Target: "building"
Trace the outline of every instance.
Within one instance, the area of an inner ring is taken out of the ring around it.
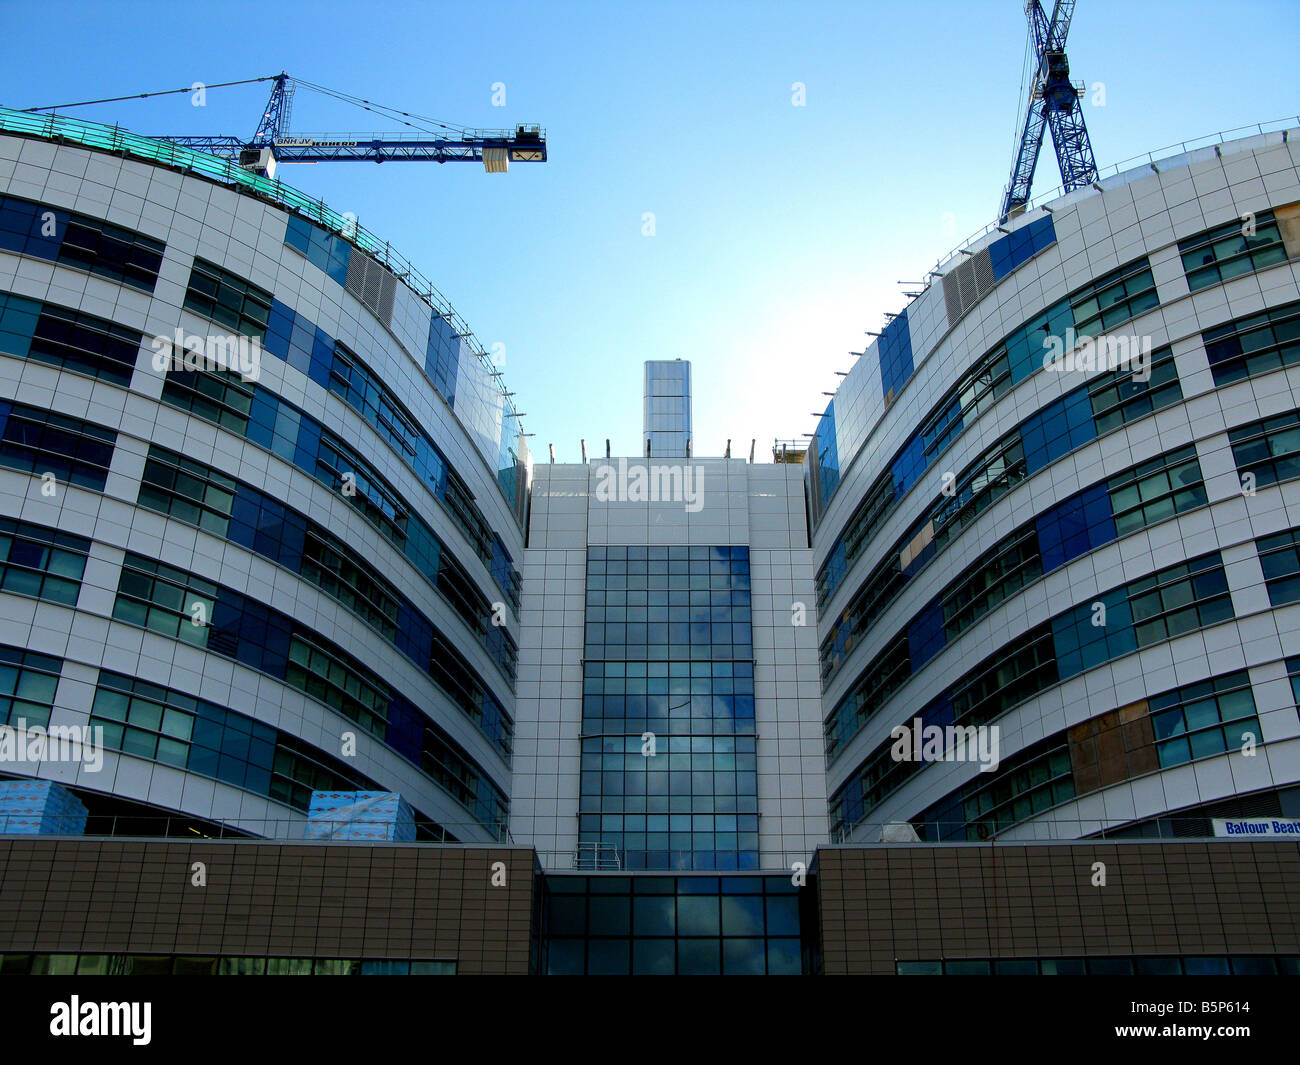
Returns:
[[[681,457],[689,455],[692,438],[691,367],[689,361],[678,360],[648,361],[644,363],[643,438],[645,454],[657,457]]]
[[[313,791],[399,792],[415,811],[423,839],[486,842],[507,838],[527,463],[513,407],[469,331],[426,282],[376,257],[383,245],[328,209],[294,201],[280,185],[207,156],[127,135],[105,146],[102,126],[4,113],[0,215],[3,398],[0,461],[6,573],[0,652],[6,659],[4,722],[12,726],[103,728],[104,763],[17,763],[15,774],[63,781],[86,805],[95,829],[282,837],[301,830]]]
[[[1126,171],[1029,211],[966,245],[937,271],[942,275],[889,324],[849,374],[820,421],[806,467],[813,522],[831,831],[835,840],[870,841],[892,822],[910,822],[925,840],[1072,839],[1097,835],[1208,835],[1212,817],[1300,815],[1300,614],[1296,546],[1300,541],[1300,382],[1295,365],[1300,356],[1300,191],[1296,134],[1286,130],[1211,146]],[[897,727],[943,730],[949,742],[921,761],[898,749]],[[953,754],[953,728],[998,741],[998,765],[985,772],[971,752]]]
[[[549,868],[718,869],[787,869],[827,838],[819,689],[815,666],[814,593],[800,467],[723,458],[657,459],[602,459],[583,464],[536,465],[524,571],[513,832],[532,841]]]
[[[1297,971],[1300,924],[1286,892],[1300,865],[1300,842],[1212,839],[1225,819],[1300,824],[1300,497],[1300,141],[1287,129],[1163,159],[1026,211],[959,250],[854,365],[806,447],[780,447],[770,464],[710,455],[691,440],[689,362],[646,363],[645,454],[535,467],[497,371],[438,291],[376,237],[287,187],[205,156],[88,123],[0,111],[0,490],[4,511],[0,724],[11,738],[38,730],[102,729],[103,757],[0,760],[0,818],[27,817],[36,838],[0,838],[2,888],[19,901],[0,918],[0,967],[17,971],[562,972]],[[360,794],[402,797],[380,836],[318,817]],[[214,894],[144,890],[197,859],[232,874]],[[1232,899],[1203,921],[1180,886],[1189,875]],[[1096,860],[1127,873],[1103,910],[1087,902]],[[104,871],[91,898],[71,887],[86,861]],[[256,922],[221,923],[232,907],[257,911]],[[34,806],[14,815],[5,788]]]

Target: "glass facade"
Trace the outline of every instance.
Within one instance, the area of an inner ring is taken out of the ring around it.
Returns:
[[[590,855],[616,854],[622,869],[756,869],[758,861],[757,775],[748,547],[589,547],[587,566],[579,848]]]
[[[683,360],[667,361],[646,361],[644,368],[645,377],[643,442],[652,457],[658,456],[677,457],[685,456],[692,436],[691,393],[690,363]]]
[[[810,913],[812,888],[797,889],[789,876],[666,877],[578,876],[554,875],[543,878],[542,922],[543,972],[550,975],[795,975],[812,972],[811,942],[815,942],[815,913]]]

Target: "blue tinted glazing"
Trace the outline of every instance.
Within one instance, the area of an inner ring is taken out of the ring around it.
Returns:
[[[284,243],[296,249],[341,286],[346,284],[351,248],[350,243],[340,236],[326,231],[306,220],[292,214],[288,219]]]
[[[1060,681],[1066,679],[1138,648],[1126,587],[1119,587],[1054,618],[1051,623]]]
[[[821,504],[823,511],[838,488],[840,474],[834,405],[832,400],[819,422],[816,433],[818,469],[821,497]]]
[[[453,325],[441,316],[434,314],[431,319],[426,351],[426,372],[449,406],[454,406],[456,391],[460,346],[460,337]]]
[[[1027,472],[1032,475],[1071,450],[1095,438],[1096,432],[1090,397],[1086,387],[1077,389],[1046,406],[1022,423],[1021,434],[1025,455]]]
[[[1013,384],[1018,383],[1043,367],[1045,357],[1054,350],[1048,341],[1054,337],[1064,345],[1066,329],[1074,326],[1075,322],[1069,301],[1062,300],[1026,323],[1007,337],[1006,344],[1009,367]]]
[[[42,303],[12,295],[1,295],[0,300],[0,351],[24,358],[28,356],[32,339],[42,310]]]
[[[1043,571],[1048,572],[1115,539],[1117,534],[1106,483],[1102,482],[1066,500],[1041,514],[1035,521]]]
[[[890,321],[879,337],[878,347],[883,394],[888,402],[891,396],[896,396],[913,372],[913,356],[906,309]]]
[[[901,499],[924,471],[928,462],[922,437],[918,434],[910,439],[906,446],[893,463],[893,479],[896,499]]]
[[[990,244],[989,250],[995,281],[999,281],[1056,241],[1052,218],[1048,216],[1030,223],[1013,233]]]
[[[909,648],[910,672],[916,672],[946,644],[946,638],[942,603],[937,599],[932,601],[915,616],[907,628],[907,635]]]
[[[616,849],[624,868],[754,868],[757,863],[757,782],[749,560],[747,547],[589,547],[584,668],[582,769],[580,785],[580,841],[584,846]],[[655,735],[653,749],[646,749],[645,733]]]

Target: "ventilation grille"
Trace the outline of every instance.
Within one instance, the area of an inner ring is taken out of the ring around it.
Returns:
[[[953,326],[976,302],[993,289],[995,280],[989,251],[987,248],[967,258],[961,265],[947,273],[943,279],[944,296],[949,327]]]
[[[391,326],[396,286],[396,280],[391,273],[368,255],[354,249],[349,259],[345,288],[376,316],[385,327]]]

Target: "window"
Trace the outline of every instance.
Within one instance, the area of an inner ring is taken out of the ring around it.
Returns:
[[[1074,797],[1076,793],[1072,772],[1070,751],[1064,735],[1059,733],[1031,745],[1005,761],[993,773],[982,773],[926,810],[915,822],[921,837],[932,842],[953,840],[982,841]]]
[[[248,428],[255,393],[255,385],[243,381],[238,373],[170,370],[167,374],[162,393],[163,400],[243,436]]]
[[[218,585],[182,571],[136,554],[126,553],[113,612],[114,619],[145,627],[160,634],[206,647],[217,597]]]
[[[1027,526],[1015,531],[992,548],[985,557],[989,560],[978,563],[974,573],[959,577],[959,582],[944,593],[942,606],[947,638],[953,640],[977,621],[1043,573],[1043,567],[1033,526]]]
[[[291,214],[287,221],[284,243],[298,251],[339,285],[345,285],[352,246],[343,237],[329,232],[299,216]]]
[[[1145,647],[1202,627],[1233,618],[1233,610],[1219,553],[1212,552],[1180,565],[1169,567],[1149,576],[1130,583],[1127,591],[1138,647]]]
[[[1080,290],[1069,298],[1077,335],[1081,337],[1094,337],[1109,331],[1114,327],[1158,305],[1159,301],[1148,260],[1144,257],[1108,274]]]
[[[789,877],[739,876],[676,876],[650,877],[550,875],[544,878],[542,929],[543,970],[548,974],[633,975],[709,974],[714,975],[796,975],[808,971],[801,944],[800,890],[792,886]]]
[[[75,607],[90,545],[89,540],[35,524],[0,518],[0,591],[12,594],[26,595]]]
[[[579,842],[595,855],[603,849],[617,853],[624,868],[756,868],[758,857],[757,778],[748,547],[610,546],[589,548],[584,669]],[[653,750],[642,747],[644,732],[657,736]]]
[[[137,975],[150,976],[197,975],[456,975],[456,961],[380,960],[221,956],[123,955],[64,955],[44,954],[24,955],[0,955],[6,973],[38,975]]]
[[[350,770],[343,762],[265,724],[202,699],[110,671],[100,671],[92,710],[91,725],[102,727],[105,746],[135,756],[181,767],[281,801],[304,811],[309,808],[311,790],[381,790],[376,783]]]
[[[319,701],[335,709],[367,731],[382,738],[386,733],[386,705],[388,701],[388,685],[340,650],[300,632],[294,635],[290,645],[286,681]]]
[[[347,546],[312,522],[306,533],[301,563],[301,575],[338,600],[392,641],[396,639],[400,596],[392,586],[369,567],[356,558]]]
[[[1257,744],[1262,742],[1248,673],[1241,671],[1176,689],[1147,700],[1161,767],[1178,765],[1191,760],[1231,751],[1240,751],[1246,743]]]
[[[883,393],[886,407],[895,399],[913,372],[913,356],[906,309],[890,321],[881,334],[878,343],[879,361]]]
[[[863,671],[852,689],[833,710],[825,725],[827,757],[830,758],[853,737],[911,675],[912,671],[907,636],[901,635],[893,640]]]
[[[1166,346],[1150,354],[1150,374],[1145,382],[1136,378],[1136,370],[1118,369],[1101,377],[1087,386],[1097,434],[1101,434],[1181,400],[1182,396],[1172,349]]]
[[[0,644],[0,724],[16,727],[48,726],[63,663],[62,659]]]
[[[222,537],[226,536],[239,482],[207,466],[155,445],[150,447],[142,479],[138,500],[139,504]]]
[[[1206,503],[1207,499],[1195,446],[1188,445],[1135,467],[1107,483],[1117,536],[1122,536]]]
[[[999,281],[1038,253],[1056,242],[1053,220],[1050,215],[1036,220],[989,245],[990,260],[995,280]]]
[[[1271,604],[1275,606],[1300,601],[1300,527],[1256,540],[1256,544]]]
[[[1024,446],[1018,432],[1013,432],[995,443],[956,479],[950,496],[943,497],[932,509],[935,546],[935,552],[944,549],[962,529],[1027,476]]]
[[[270,294],[212,263],[195,258],[184,302],[186,308],[206,317],[238,334],[260,338],[265,338],[272,301]]]
[[[15,296],[0,294],[0,351],[57,367],[93,376],[124,386],[129,385],[142,339],[142,334],[93,316]]]
[[[116,441],[116,433],[99,426],[21,404],[0,402],[0,466],[37,476],[52,474],[56,481],[103,492]]]
[[[863,821],[870,812],[921,768],[925,762],[896,758],[895,751],[897,742],[891,735],[866,757],[829,801],[831,840],[841,839],[847,831]],[[919,717],[923,728],[934,726],[944,728],[954,724],[953,704],[946,695],[934,699],[917,713],[909,712],[905,725],[910,727],[913,717]]]
[[[11,196],[0,196],[0,249],[23,255],[39,257],[110,279],[147,292],[154,290],[165,245],[141,234],[83,215]]]
[[[1034,474],[1067,453],[1095,438],[1097,434],[1089,396],[1086,388],[1079,388],[1048,404],[1021,424],[1020,433],[1026,459],[1027,473]]]
[[[1293,411],[1282,415],[1241,426],[1228,432],[1234,459],[1244,487],[1262,487],[1295,477],[1300,475],[1300,418],[1300,411]]]
[[[1230,322],[1201,334],[1216,387],[1300,362],[1300,301]]]
[[[1035,695],[1057,683],[1061,675],[1058,671],[1057,649],[1053,639],[1052,622],[1032,628],[1022,637],[998,650],[961,678],[950,690],[955,723],[966,725],[986,724],[1020,702]]]
[[[900,975],[1023,975],[1135,975],[1144,976],[1189,975],[1272,975],[1297,972],[1297,960],[1292,957],[1256,956],[1219,957],[1165,956],[1139,957],[1117,956],[1099,956],[1086,958],[1041,958],[929,961],[896,961],[896,973]]]
[[[1205,287],[1259,270],[1267,266],[1287,261],[1287,253],[1272,211],[1264,211],[1254,216],[1254,233],[1249,235],[1239,219],[1179,242],[1179,250],[1190,290],[1194,292]]]

